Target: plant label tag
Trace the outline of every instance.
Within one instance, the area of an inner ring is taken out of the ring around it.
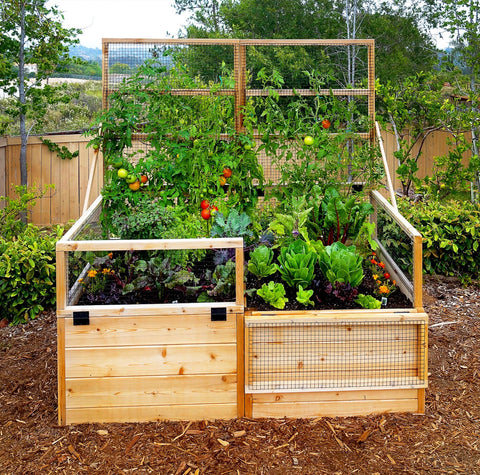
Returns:
[[[386,306],[388,301],[387,297],[382,297],[381,300],[381,304],[382,306]]]

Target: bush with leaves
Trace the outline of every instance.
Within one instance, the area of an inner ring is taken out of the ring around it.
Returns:
[[[56,242],[62,235],[64,229],[58,228],[52,234],[41,232],[38,228],[29,224],[21,233],[11,240],[0,238],[0,293],[2,297],[0,301],[0,311],[2,315],[15,324],[24,322],[35,317],[48,306],[54,305],[56,300],[56,285],[55,250]]]
[[[398,205],[400,211],[411,224],[423,235],[423,266],[426,273],[463,277],[467,279],[477,279],[480,274],[480,205],[476,203],[453,201],[440,202],[434,201],[413,203],[408,200],[399,200]],[[390,235],[390,246],[395,246],[398,241],[395,236]],[[402,247],[394,250],[397,254],[403,254]]]

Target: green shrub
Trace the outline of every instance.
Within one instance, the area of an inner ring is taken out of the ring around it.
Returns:
[[[400,212],[423,236],[423,265],[426,273],[451,276],[458,276],[471,277],[477,279],[480,272],[480,205],[467,202],[450,201],[442,203],[433,201],[427,202],[412,203],[407,200],[400,200],[398,204]]]
[[[56,299],[55,274],[55,246],[57,239],[61,236],[63,229],[57,228],[55,233],[49,234],[42,233],[38,228],[29,224],[23,232],[11,240],[0,238],[0,293],[2,297],[0,301],[0,310],[2,315],[15,324],[24,322],[37,316],[46,306],[54,304]]]

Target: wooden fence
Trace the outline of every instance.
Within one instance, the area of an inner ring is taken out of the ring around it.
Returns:
[[[38,200],[31,214],[31,222],[38,225],[63,224],[71,220],[77,220],[82,213],[89,175],[94,157],[93,149],[87,147],[88,139],[78,134],[48,136],[49,140],[67,148],[72,152],[79,150],[79,156],[70,160],[61,160],[45,146],[38,137],[30,137],[27,151],[27,166],[30,185],[35,184],[40,188],[47,184],[55,184],[55,189],[49,191],[43,198]],[[0,196],[14,197],[12,184],[20,184],[20,169],[19,165],[20,139],[16,137],[0,138]],[[444,132],[435,132],[427,138],[419,164],[419,177],[432,173],[433,157],[447,154],[448,148],[446,141],[448,134]],[[395,171],[398,165],[393,155],[395,148],[395,139],[392,133],[381,131],[394,189],[401,190],[401,184],[396,176]],[[103,158],[99,155],[88,203],[92,203],[100,194],[103,183]]]
[[[88,139],[80,134],[71,134],[67,135],[49,135],[48,139],[61,147],[66,146],[70,152],[79,151],[79,156],[69,160],[60,159],[54,152],[50,152],[46,145],[42,143],[39,137],[29,137],[27,152],[27,165],[28,183],[42,190],[46,184],[54,184],[55,188],[48,191],[43,198],[37,200],[37,204],[31,211],[30,222],[40,226],[54,224],[64,224],[71,220],[76,220],[82,214],[90,170],[95,156],[92,148],[87,148]],[[15,197],[14,185],[20,185],[20,137],[4,137],[0,141],[0,196]],[[100,193],[103,185],[103,159],[99,154],[88,203],[92,203]]]

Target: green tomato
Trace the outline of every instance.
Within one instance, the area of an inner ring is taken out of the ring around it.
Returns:
[[[126,169],[122,168],[119,168],[117,172],[118,177],[123,179],[127,178],[128,174],[128,171]]]
[[[244,146],[244,149],[247,150],[251,150],[252,148],[252,147],[250,143],[246,143]]]
[[[309,146],[313,145],[314,141],[314,138],[311,136],[306,136],[304,139],[304,141],[305,145]]]
[[[130,184],[135,182],[137,180],[136,176],[132,174],[128,174],[125,179],[126,183]]]

